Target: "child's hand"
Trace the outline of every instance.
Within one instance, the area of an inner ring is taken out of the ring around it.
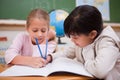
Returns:
[[[48,55],[46,60],[46,64],[47,64],[52,61],[52,56],[50,55]]]
[[[46,64],[46,63],[45,59],[44,59],[40,57],[31,57],[33,58],[29,59],[28,67],[29,66],[36,68],[44,67]]]

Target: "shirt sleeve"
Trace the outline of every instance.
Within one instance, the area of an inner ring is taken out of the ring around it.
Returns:
[[[95,76],[96,77],[102,79],[107,75],[110,70],[112,70],[112,69],[115,65],[116,62],[118,58],[120,53],[119,54],[119,50],[117,46],[116,45],[114,40],[110,38],[104,38],[98,43],[99,44],[95,46],[97,46],[96,52],[96,56],[95,59],[91,60],[87,60],[85,63],[85,67],[88,71],[89,72]]]
[[[57,44],[55,40],[48,42],[48,54],[49,54],[53,53],[56,49],[57,48]]]
[[[23,35],[22,34],[18,34],[13,41],[11,45],[8,49],[7,51],[6,49],[5,56],[5,60],[7,64],[11,62],[14,58],[15,56],[19,55],[20,52],[22,47],[23,39]]]
[[[67,45],[65,46],[63,51],[59,51],[53,54],[51,54],[53,59],[53,60],[59,57],[67,57],[72,59],[75,58],[75,45]]]

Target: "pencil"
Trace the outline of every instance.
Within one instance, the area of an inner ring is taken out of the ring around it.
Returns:
[[[36,43],[38,47],[39,52],[42,58],[44,58],[42,54],[42,52],[39,45],[37,37],[36,39],[35,37]]]

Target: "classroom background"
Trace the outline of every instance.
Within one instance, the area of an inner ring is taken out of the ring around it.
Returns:
[[[76,6],[76,2],[79,1],[99,1],[97,2],[104,1],[108,1],[109,3],[109,20],[104,20],[104,26],[110,25],[116,32],[119,37],[120,37],[120,8],[119,10],[120,4],[119,6],[120,0],[0,0],[0,63],[5,63],[4,60],[4,54],[6,50],[10,45],[12,42],[12,41],[19,32],[23,32],[25,30],[25,26],[26,18],[29,13],[32,9],[39,8],[41,8],[45,10],[50,14],[52,12],[56,10],[60,10],[64,11],[69,14]],[[52,29],[61,31],[56,35],[56,39],[58,42],[59,38],[61,41],[59,45],[58,43],[58,49],[56,50],[64,50],[64,46],[70,43],[71,43],[70,39],[65,36],[64,33],[61,23],[63,24],[63,22],[62,22],[58,24],[58,29],[56,29],[57,27],[53,25],[51,27]],[[65,19],[66,16],[65,16],[61,19]],[[57,16],[56,16],[52,18],[59,17]],[[60,30],[61,29],[63,30]]]

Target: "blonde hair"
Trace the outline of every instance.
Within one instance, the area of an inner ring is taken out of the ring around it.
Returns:
[[[27,18],[26,27],[29,28],[30,23],[33,19],[37,18],[38,19],[45,19],[43,20],[47,21],[49,27],[49,20],[50,22],[49,15],[46,11],[45,11],[41,9],[37,8],[39,9],[35,9],[31,11]]]

